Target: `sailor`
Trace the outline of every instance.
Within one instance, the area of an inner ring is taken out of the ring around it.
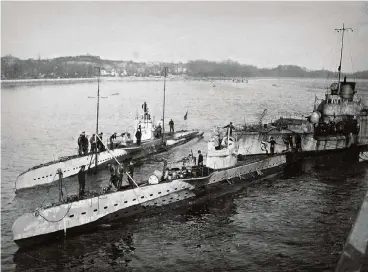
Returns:
[[[116,132],[110,136],[110,150],[113,150],[114,149],[114,145],[113,140],[117,138],[116,137],[117,133]]]
[[[142,144],[141,143],[141,138],[142,134],[141,131],[141,127],[140,124],[135,135],[136,139],[137,146],[138,145]]]
[[[81,155],[82,155],[82,150],[83,136],[85,133],[86,132],[82,132],[79,137],[78,140],[78,154]]]
[[[96,147],[97,149],[96,142],[96,136],[94,133],[90,139],[91,151],[92,152],[96,152]]]
[[[88,139],[84,134],[84,137],[82,139],[82,149],[83,155],[89,154],[88,153],[89,147],[89,143]]]
[[[229,136],[232,136],[232,131],[236,129],[235,128],[232,123],[231,121],[230,124],[225,126],[226,127],[223,127],[228,129],[228,132]]]
[[[171,119],[169,123],[170,131],[171,132],[169,133],[174,132],[174,123],[172,119]]]
[[[162,129],[161,124],[158,124],[157,131],[157,137],[160,138],[162,134]]]
[[[273,136],[272,138],[271,136],[270,141],[267,142],[270,143],[270,154],[273,155],[274,154],[274,150],[276,142],[275,143]]]
[[[102,136],[103,138],[103,134],[102,132],[98,135],[99,139],[97,139],[97,148],[99,152],[104,151],[104,146],[102,140],[103,142]]]
[[[82,165],[80,171],[78,173],[79,190],[79,197],[83,197],[85,193],[85,165]]]
[[[118,181],[117,186],[118,184],[118,190],[120,190],[122,186],[123,176],[124,176],[125,168],[123,165],[118,165],[117,168]]]
[[[117,169],[116,165],[110,164],[109,162],[108,167],[110,174],[110,183],[108,187],[108,191],[109,190],[111,189],[111,185],[112,183],[117,190],[118,188],[118,184],[117,184],[118,182]]]
[[[198,161],[197,159],[198,163],[198,166],[203,166],[203,155],[202,155],[200,150],[198,150]]]
[[[142,105],[142,108],[144,112],[144,119],[148,119],[147,103],[145,101]]]

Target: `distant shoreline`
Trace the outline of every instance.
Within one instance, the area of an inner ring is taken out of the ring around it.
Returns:
[[[1,86],[23,85],[44,84],[64,83],[67,84],[78,83],[82,83],[97,82],[98,77],[94,77],[92,78],[58,78],[36,79],[21,79],[5,80],[1,80]],[[163,77],[158,78],[150,77],[101,77],[100,80],[101,82],[108,81],[158,81],[163,80]],[[169,78],[169,80],[174,80],[178,78],[176,78]],[[182,79],[184,78],[179,78]]]
[[[35,79],[25,79],[1,80],[1,87],[13,86],[24,85],[31,85],[52,84],[59,83],[63,84],[84,83],[97,82],[97,77],[92,78],[69,78]],[[216,81],[223,80],[230,81],[242,78],[237,77],[207,77],[179,76],[169,76],[166,80],[173,81],[181,81],[185,80],[202,81]],[[101,82],[108,81],[162,81],[164,77],[136,77],[133,76],[129,77],[101,77],[100,80]],[[304,77],[243,77],[244,82],[251,80],[261,80],[284,79],[303,79],[307,80],[324,79],[319,77],[312,78]],[[354,81],[367,81],[367,79],[357,79]],[[331,77],[329,80],[333,80]]]

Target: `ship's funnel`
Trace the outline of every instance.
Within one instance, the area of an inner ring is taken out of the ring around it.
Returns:
[[[354,82],[347,82],[345,81],[340,83],[340,95],[342,99],[350,101],[353,101],[353,99],[355,92],[355,87],[356,83]]]

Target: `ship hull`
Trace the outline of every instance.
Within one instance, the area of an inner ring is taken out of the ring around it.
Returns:
[[[85,156],[75,156],[64,161],[51,162],[44,166],[29,170],[18,176],[15,186],[17,191],[18,190],[51,183],[58,179],[56,173],[59,168],[62,170],[64,178],[70,177],[76,175],[79,171],[82,165],[86,165],[86,169],[93,169],[95,166],[95,154],[92,153]],[[174,147],[178,145],[183,144],[197,137],[201,137],[203,133],[195,132],[188,132],[184,133],[182,132],[178,134],[178,138],[174,135],[170,141],[172,144],[168,146],[163,146],[161,139],[157,139],[143,142],[140,146],[134,146],[126,148],[120,148],[109,151],[105,151],[98,153],[98,166],[105,165],[113,161],[115,156],[119,161],[123,161],[127,159],[139,159]]]
[[[36,214],[30,213],[23,215],[16,220],[13,226],[13,231],[14,241],[21,247],[25,247],[46,241],[50,241],[51,238],[69,236],[79,232],[85,232],[102,224],[131,217],[137,214],[144,213],[153,213],[158,210],[163,209],[180,207],[184,205],[193,203],[199,198],[211,196],[216,193],[222,193],[228,188],[239,185],[245,185],[251,181],[264,178],[268,176],[281,171],[286,164],[287,160],[285,155],[278,155],[252,161],[229,169],[216,171],[207,176],[194,179],[183,179],[122,191],[69,203],[58,206],[45,209]]]
[[[303,156],[316,156],[336,152],[348,152],[353,148],[364,149],[368,147],[368,143],[357,144],[357,139],[354,135],[342,136],[333,136],[315,137],[313,133],[309,133],[301,134],[301,144],[299,148],[295,145],[291,147],[284,143],[283,138],[286,134],[274,132],[269,134],[252,132],[243,134],[239,140],[239,154],[246,155],[257,155],[270,153],[270,145],[267,143],[272,136],[276,142],[274,152],[277,154],[288,152],[293,152],[297,151]]]
[[[281,130],[275,129],[268,131],[258,131],[252,132],[244,131],[240,131],[239,136],[239,154],[246,155],[257,155],[270,153],[270,145],[268,142],[272,136],[276,143],[274,149],[274,153],[282,153],[288,151],[294,151],[296,150],[305,154],[315,155],[322,154],[339,150],[349,150],[350,147],[358,146],[364,148],[368,146],[368,116],[364,115],[360,115],[356,118],[360,128],[357,134],[350,133],[349,135],[338,134],[322,136],[317,136],[313,130],[307,129],[304,132],[303,128],[306,128],[305,124],[288,124],[288,127]],[[288,136],[300,136],[300,143],[297,147],[296,138],[292,139],[293,146],[290,146],[288,142],[283,139]]]

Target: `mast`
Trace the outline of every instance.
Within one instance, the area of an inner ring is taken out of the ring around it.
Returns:
[[[165,100],[166,84],[166,79],[168,67],[164,67],[164,88],[163,105],[163,116],[162,133],[162,143],[164,139],[164,135],[165,129],[164,130],[165,119]]]
[[[98,133],[98,129],[99,113],[99,105],[100,91],[99,87],[100,81],[100,77],[101,67],[96,67],[94,68],[98,69],[98,82],[97,99],[97,112],[96,129],[96,135],[95,139],[96,143],[95,154],[95,168],[97,172],[98,163],[98,159],[97,142],[98,138],[97,137]]]
[[[342,31],[342,36],[341,49],[340,60],[338,70],[338,83],[340,83],[341,73],[341,68],[343,52],[343,46],[344,36],[344,32],[347,31],[351,30],[353,33],[353,29],[351,28],[345,28],[344,26],[344,22],[343,24],[343,28],[338,29],[334,29],[338,32]],[[339,87],[340,89],[340,84]]]

